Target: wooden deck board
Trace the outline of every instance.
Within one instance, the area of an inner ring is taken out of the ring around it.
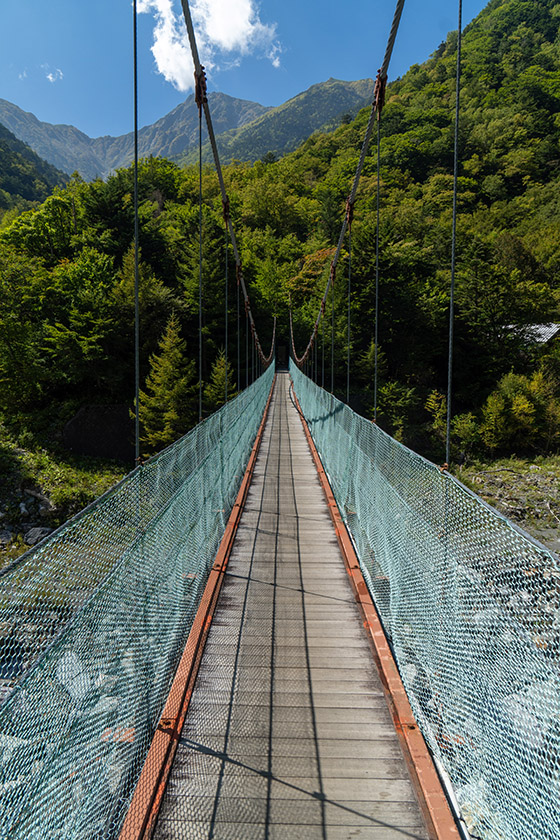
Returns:
[[[260,840],[370,838],[374,840],[424,840],[428,838],[387,707],[316,473],[298,415],[288,396],[288,377],[280,373],[254,475],[201,666],[189,712],[154,835],[157,840],[187,838],[223,840]]]

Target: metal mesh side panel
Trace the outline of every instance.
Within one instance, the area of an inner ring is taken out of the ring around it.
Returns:
[[[0,578],[0,674],[5,698],[0,713],[0,840],[105,838],[116,837],[162,709],[241,480],[272,383],[272,366],[258,381],[169,448],[129,475],[118,487],[25,556]]]
[[[473,836],[495,840],[556,840],[560,835],[560,565],[553,555],[490,508],[452,477],[390,437],[316,385],[292,363],[290,369],[299,401],[334,491],[340,509],[355,542],[362,569],[390,640],[409,699],[428,744],[451,778],[463,816]]]

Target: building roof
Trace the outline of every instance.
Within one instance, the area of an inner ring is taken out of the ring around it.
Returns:
[[[554,323],[547,324],[517,325],[508,325],[510,330],[523,336],[529,342],[537,344],[545,344],[560,333],[560,324]]]
[[[537,343],[546,343],[554,337],[560,332],[560,324],[550,323],[548,324],[542,324],[530,325],[524,328],[524,331],[527,337]]]

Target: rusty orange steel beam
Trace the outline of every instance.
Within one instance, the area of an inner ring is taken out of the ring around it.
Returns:
[[[461,836],[428,748],[416,721],[389,644],[372,598],[365,582],[353,544],[336,502],[331,486],[293,388],[295,401],[324,493],[351,584],[364,619],[364,626],[368,635],[374,658],[384,690],[385,696],[409,771],[415,791],[431,840],[461,840]]]
[[[224,577],[236,533],[246,500],[263,434],[276,379],[275,375],[262,419],[243,479],[212,568],[167,700],[150,747],[118,840],[148,840],[152,836],[193,691],[198,669]]]

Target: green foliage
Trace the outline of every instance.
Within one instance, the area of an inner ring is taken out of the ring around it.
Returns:
[[[0,410],[16,411],[20,408],[33,405],[42,395],[44,381],[47,375],[44,359],[41,352],[42,326],[40,315],[41,301],[48,289],[47,273],[38,261],[24,257],[10,248],[0,244]]]
[[[38,484],[56,509],[49,521],[55,524],[60,524],[96,499],[124,476],[122,466],[95,459],[61,457],[59,453],[52,453],[42,449],[27,451],[21,456],[22,471],[28,482]]]
[[[398,440],[404,442],[406,437],[405,430],[410,428],[412,416],[418,404],[418,399],[414,388],[408,387],[397,381],[390,381],[381,385],[379,392],[379,416],[393,436]]]
[[[48,527],[56,527],[90,503],[116,483],[123,475],[123,465],[91,458],[78,458],[70,456],[55,446],[48,449],[34,444],[33,436],[19,428],[17,434],[11,433],[0,417],[0,499],[2,510],[14,528],[14,535],[5,551],[0,551],[0,566],[8,563],[29,548],[23,540],[20,504],[23,498],[26,504],[36,501],[38,493],[43,501],[41,524]]]
[[[72,237],[76,232],[73,197],[68,190],[58,190],[38,208],[21,214],[4,232],[3,240],[17,249],[25,252],[32,256],[41,257],[52,267],[59,259],[71,257],[72,251]]]
[[[184,299],[173,291],[155,275],[150,266],[143,259],[142,251],[139,255],[139,301],[141,357],[145,362],[155,348],[172,313],[185,314],[186,305]],[[121,333],[118,343],[119,356],[124,359],[134,343],[135,295],[135,262],[134,249],[132,244],[124,255],[122,266],[117,276],[112,295],[115,308],[115,321],[119,324]]]
[[[111,298],[114,272],[112,259],[90,247],[82,249],[75,261],[63,260],[52,271],[52,320],[44,324],[43,346],[46,359],[52,370],[52,384],[66,387],[72,385],[87,390],[105,386],[114,380],[114,358],[112,352],[118,340],[114,324],[114,303]]]
[[[14,208],[17,212],[26,209],[32,204],[45,200],[56,186],[62,186],[69,179],[64,173],[59,171],[36,155],[27,145],[16,138],[4,125],[0,124],[0,219],[5,211]]]
[[[557,445],[560,440],[560,381],[549,378],[540,369],[529,377],[511,372],[501,379],[496,390],[490,394],[482,410],[481,438],[491,453],[510,451],[518,452],[548,450]]]
[[[191,428],[196,420],[196,384],[194,363],[186,358],[186,342],[181,338],[179,319],[174,312],[169,319],[165,332],[159,343],[160,353],[150,356],[150,370],[146,382],[146,390],[140,392],[139,416],[141,427],[141,442],[146,454],[150,454],[169,445]]]
[[[451,427],[451,438],[452,442],[458,449],[463,459],[465,459],[470,455],[472,451],[479,448],[480,440],[480,424],[472,412],[458,415],[452,418]]]
[[[509,370],[528,377],[538,364],[539,352],[524,336],[522,326],[558,320],[558,289],[560,205],[554,192],[559,186],[560,75],[558,70],[557,23],[552,1],[539,4],[538,10],[526,3],[492,3],[466,30],[460,133],[459,223],[458,229],[453,404],[459,413],[452,423],[454,448],[465,453],[485,446],[477,429],[484,402]],[[445,432],[437,412],[427,424],[421,408],[434,390],[441,393],[446,386],[453,150],[453,110],[456,39],[452,34],[427,63],[413,67],[403,78],[389,86],[381,124],[381,194],[379,340],[386,360],[381,382],[396,382],[405,394],[412,388],[418,400],[403,422],[380,413],[380,423],[392,431],[402,428],[408,441],[426,447],[422,425],[432,441],[427,450],[440,452]],[[311,137],[290,159],[293,173],[306,173],[292,189],[300,195],[308,186],[330,219],[341,217],[350,179],[347,171],[356,164],[356,129],[363,130],[365,121],[362,115],[351,125],[342,125],[331,137]],[[376,156],[373,150],[366,160],[353,222],[352,301],[352,339],[354,360],[370,348],[375,320],[375,184]],[[325,224],[320,211],[306,221],[311,235],[327,237],[320,245],[335,243],[339,227]],[[294,314],[298,333],[308,334],[318,305],[304,304]],[[370,394],[371,372],[362,363],[352,365],[352,386]],[[335,290],[337,308],[344,309],[344,294]],[[337,379],[342,380],[343,365],[337,352]],[[342,323],[338,312],[335,331],[340,337]],[[535,422],[544,423],[542,412]]]
[[[226,377],[227,375],[227,397],[228,401],[236,396],[236,390],[234,378],[234,372],[229,360],[226,365],[225,351],[221,349],[212,367],[210,379],[204,390],[204,400],[206,408],[210,413],[216,410],[225,403]]]
[[[431,428],[437,438],[444,442],[446,437],[447,419],[447,401],[444,395],[435,390],[428,395],[425,406],[432,419]]]

